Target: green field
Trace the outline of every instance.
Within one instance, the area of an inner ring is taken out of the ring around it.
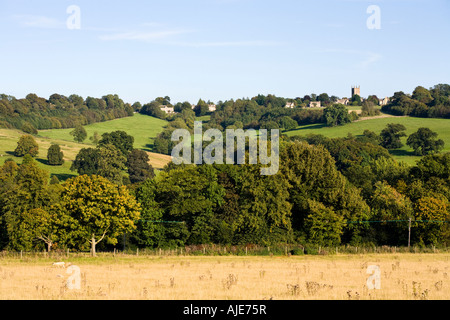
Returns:
[[[85,130],[87,131],[88,137],[85,142],[90,143],[89,139],[96,131],[101,136],[103,133],[121,130],[134,137],[134,147],[148,151],[152,151],[153,142],[154,138],[162,131],[167,122],[157,118],[139,114],[135,114],[134,116],[103,122],[96,123],[84,126]],[[54,139],[73,141],[73,136],[69,133],[74,129],[55,129],[51,130],[40,130],[38,135]]]
[[[81,148],[94,147],[89,139],[96,131],[100,135],[106,132],[111,132],[117,130],[122,130],[133,136],[135,139],[134,147],[148,152],[150,159],[150,163],[156,168],[162,168],[169,160],[170,156],[156,154],[151,152],[154,139],[167,123],[166,121],[144,115],[136,114],[132,117],[123,118],[110,121],[92,124],[84,126],[88,134],[88,137],[83,144],[74,142],[73,137],[70,133],[73,129],[64,129],[40,130],[38,135],[35,139],[39,146],[39,153],[36,159],[40,167],[48,171],[53,175],[57,175],[60,180],[64,180],[77,174],[69,169],[72,162]],[[7,158],[11,158],[18,163],[22,163],[22,159],[14,156],[13,152],[17,146],[17,142],[24,133],[19,130],[5,129],[0,129],[0,164],[3,164]],[[59,144],[64,154],[65,162],[62,166],[51,166],[47,165],[47,151],[51,144]]]
[[[106,132],[111,132],[117,130],[123,130],[135,138],[135,147],[149,152],[151,163],[155,168],[161,168],[170,160],[169,156],[151,153],[153,141],[157,134],[162,131],[167,122],[159,119],[139,114],[133,116],[84,126],[89,136],[82,144],[74,142],[70,132],[74,129],[63,129],[41,130],[35,138],[40,147],[37,159],[40,166],[53,174],[57,175],[60,181],[76,174],[70,170],[71,162],[81,148],[94,146],[89,139],[96,131],[100,135]],[[445,141],[444,153],[450,151],[450,119],[440,119],[405,117],[395,117],[383,115],[382,116],[365,120],[360,120],[344,126],[334,127],[328,127],[323,124],[317,124],[301,126],[294,130],[283,133],[289,136],[300,135],[305,136],[309,134],[321,134],[330,138],[339,137],[344,137],[350,134],[357,136],[362,134],[366,128],[379,134],[388,123],[400,123],[405,125],[407,135],[416,131],[420,127],[428,127],[438,133],[438,137]],[[14,157],[13,152],[20,137],[24,133],[18,130],[0,129],[0,165],[8,158],[13,158],[16,162],[21,163],[22,159]],[[66,161],[63,166],[48,166],[46,159],[47,150],[53,142],[60,145],[64,153]],[[403,140],[405,146],[400,149],[390,151],[394,158],[412,165],[421,157],[413,155],[411,148],[406,145],[407,136]],[[208,121],[210,117],[203,117],[196,120]]]
[[[283,133],[289,136],[293,136],[298,135],[305,136],[309,134],[320,134],[330,138],[345,137],[349,134],[356,136],[361,135],[367,129],[379,134],[389,123],[398,123],[403,124],[406,128],[406,133],[408,136],[416,131],[421,127],[427,127],[438,133],[438,138],[444,140],[445,144],[443,152],[450,151],[450,119],[401,117],[387,117],[384,114],[383,116],[366,120],[360,120],[344,126],[332,127],[328,127],[324,124],[317,124],[301,126],[296,129]],[[413,149],[406,145],[407,136],[401,139],[405,146],[400,149],[389,151],[395,159],[412,165],[422,157],[413,155]]]

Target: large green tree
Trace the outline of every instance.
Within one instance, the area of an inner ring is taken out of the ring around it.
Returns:
[[[98,143],[98,147],[104,146],[110,144],[114,145],[125,157],[133,150],[134,138],[133,136],[127,134],[125,131],[119,130],[107,133],[102,134],[102,137]]]
[[[402,147],[403,143],[401,142],[401,138],[406,136],[405,130],[406,130],[405,126],[401,124],[398,124],[390,123],[380,133],[381,141],[380,145],[387,149],[397,149]]]
[[[157,185],[155,180],[148,179],[141,184],[136,191],[136,200],[140,203],[142,208],[140,218],[136,223],[136,231],[132,233],[131,240],[140,247],[161,247],[169,245],[166,240],[166,224],[163,220],[164,212],[161,205],[155,200]]]
[[[414,149],[414,154],[421,156],[439,152],[440,150],[444,148],[445,142],[441,139],[437,139],[438,134],[430,129],[422,127],[418,129],[418,131],[410,135],[407,140],[407,145]]]
[[[82,148],[78,153],[73,161],[70,169],[73,171],[77,171],[78,174],[83,175],[85,174],[90,175],[96,174],[98,171],[98,164],[100,155],[98,149],[94,148]]]
[[[210,222],[213,216],[213,209],[221,203],[223,194],[223,190],[217,182],[217,178],[211,166],[201,166],[199,167],[187,167],[183,169],[175,169],[168,172],[162,172],[159,176],[157,182],[157,187],[155,199],[160,205],[164,212],[164,220],[169,221],[185,222],[167,226],[167,240],[172,242],[172,244],[202,244],[211,243],[214,230]]]
[[[119,187],[102,177],[95,175],[90,176],[82,175],[68,180],[63,184],[62,201],[64,208],[70,217],[65,226],[71,236],[71,244],[78,249],[85,249],[90,246],[92,255],[95,256],[96,252],[96,245],[103,240],[114,245],[118,242],[118,237],[128,232],[132,232],[135,228],[135,222],[140,218],[140,205],[124,186]]]
[[[129,176],[131,183],[137,183],[145,181],[145,180],[153,178],[155,175],[153,168],[149,163],[149,159],[148,155],[145,151],[137,149],[133,149],[128,155],[126,165],[128,169]]]
[[[20,157],[22,157],[28,154],[34,157],[38,154],[39,147],[37,143],[34,138],[30,135],[24,135],[19,138],[16,149],[14,151],[15,156]]]
[[[97,170],[96,174],[106,178],[113,183],[121,185],[123,182],[123,173],[126,168],[125,164],[126,162],[126,158],[121,151],[111,144],[106,144],[98,147],[98,157]]]
[[[344,105],[340,104],[335,104],[324,109],[324,117],[327,125],[332,127],[334,126],[343,125],[347,123],[350,123],[351,121],[348,110]]]
[[[365,220],[370,217],[370,209],[360,194],[360,190],[351,185],[345,177],[336,169],[335,161],[327,150],[321,145],[315,147],[304,142],[296,141],[295,142],[283,143],[280,148],[280,171],[288,181],[291,186],[289,190],[290,196],[289,200],[292,204],[292,219],[293,227],[298,237],[302,238],[313,235],[308,230],[308,221],[321,221],[310,217],[312,206],[317,213],[324,216],[329,215],[331,210],[335,213],[337,218],[328,221],[336,226],[328,226],[334,230],[340,230],[342,221],[352,221]],[[357,225],[347,225],[343,230],[345,239],[357,241],[359,230]]]

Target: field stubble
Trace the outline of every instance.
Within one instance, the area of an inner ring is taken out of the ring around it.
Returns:
[[[444,254],[377,254],[355,255],[270,257],[206,256],[127,256],[105,257],[66,260],[80,268],[80,289],[67,289],[66,282],[71,275],[63,268],[53,267],[51,259],[33,258],[18,259],[4,258],[0,260],[0,299],[46,299],[98,299],[105,300],[126,299],[139,300],[143,299],[158,300],[290,300],[294,299],[351,300],[389,300],[393,299],[410,300],[446,300],[450,299],[449,266],[450,253]],[[381,289],[369,289],[366,282],[370,276],[367,272],[369,265],[378,265],[380,272]]]

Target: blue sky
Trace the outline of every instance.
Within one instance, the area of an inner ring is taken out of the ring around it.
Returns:
[[[261,93],[293,98],[313,93],[319,94],[324,92],[341,97],[349,96],[351,85],[360,85],[362,97],[375,94],[380,97],[391,96],[397,91],[412,92],[416,86],[421,85],[427,88],[439,83],[450,83],[450,0],[324,0],[308,1],[280,0],[276,1],[254,0],[167,0],[163,1],[65,0],[43,1],[0,0],[0,92],[22,98],[31,92],[46,98],[55,93],[99,97],[111,93],[117,94],[127,102],[148,102],[159,96],[170,96],[173,102],[184,101],[197,102],[199,98],[214,101],[251,97]],[[80,8],[80,29],[70,30],[66,23],[71,14],[66,11],[71,4]],[[368,29],[367,21],[371,15],[366,9],[371,5],[379,6],[381,29]]]

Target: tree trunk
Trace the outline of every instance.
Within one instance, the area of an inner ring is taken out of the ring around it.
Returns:
[[[96,245],[95,236],[96,235],[92,234],[91,245],[91,252],[93,257],[97,256],[96,255]]]
[[[50,242],[47,243],[48,247],[48,253],[50,253],[52,247],[52,243]]]

